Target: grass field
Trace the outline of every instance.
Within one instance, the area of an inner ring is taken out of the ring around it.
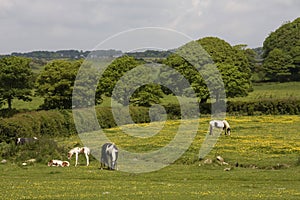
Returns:
[[[288,82],[286,83],[265,83],[255,84],[253,88],[254,88],[254,91],[250,93],[247,97],[241,97],[231,98],[228,100],[237,101],[255,101],[271,99],[300,99],[300,89],[299,91],[300,86],[300,82]]]
[[[122,165],[119,166],[120,171],[99,170],[99,162],[93,158],[89,167],[84,166],[85,160],[80,156],[80,166],[74,167],[74,160],[71,161],[72,166],[65,168],[48,167],[45,163],[39,163],[26,166],[22,166],[18,163],[14,163],[9,161],[5,164],[0,164],[0,199],[179,199],[300,199],[300,116],[295,116],[228,116],[232,129],[232,136],[226,136],[222,135],[215,146],[205,159],[212,159],[212,164],[205,164],[204,160],[198,161],[199,150],[207,132],[209,118],[201,118],[197,134],[188,150],[174,163],[160,170],[147,173],[127,173],[122,171]],[[151,139],[138,139],[138,143],[131,137],[123,136],[119,128],[105,130],[107,136],[120,147],[130,151],[144,152],[159,148],[173,139],[176,128],[181,121],[167,121],[163,129]],[[78,135],[67,138],[55,138],[59,145],[65,145],[80,142]],[[222,156],[229,165],[219,165],[215,159],[217,155]],[[126,128],[130,131],[134,126],[127,124]],[[150,125],[141,125],[157,127],[158,123]],[[238,161],[240,167],[234,167]],[[229,167],[231,171],[223,171]],[[184,123],[193,123],[187,121]]]
[[[267,83],[255,84],[254,87],[254,91],[250,93],[247,97],[228,98],[228,100],[233,101],[256,101],[270,99],[300,99],[300,82],[290,82],[286,83]],[[13,108],[20,109],[25,109],[34,110],[38,108],[43,102],[43,99],[39,97],[33,97],[33,100],[30,102],[24,102],[20,100],[17,100],[17,99],[13,101]],[[162,100],[162,104],[165,104],[172,103],[176,101],[176,97],[172,96],[168,95],[170,96],[165,96]],[[100,106],[104,107],[111,106],[110,99],[111,98],[104,98],[103,102]],[[7,105],[4,105],[3,108],[7,108]]]

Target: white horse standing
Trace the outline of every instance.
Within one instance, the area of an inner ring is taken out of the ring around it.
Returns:
[[[103,169],[103,166],[107,166],[109,170],[113,170],[117,169],[118,150],[117,146],[113,143],[106,143],[102,146],[101,151],[101,156],[100,160],[101,164],[100,168]]]
[[[86,164],[88,167],[89,163],[89,159],[90,149],[86,147],[81,147],[83,148],[77,147],[76,147],[72,149],[68,152],[68,159],[70,160],[73,154],[75,153],[76,159],[75,166],[77,166],[78,162],[78,154],[83,154],[85,155],[87,164]]]
[[[221,128],[225,131],[225,135],[228,135],[226,134],[230,135],[230,131],[231,131],[229,123],[225,120],[213,120],[209,122],[210,128],[210,135],[214,134],[213,133],[213,128],[218,128],[222,129]]]

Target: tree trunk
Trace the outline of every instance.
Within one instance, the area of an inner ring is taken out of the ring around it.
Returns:
[[[201,98],[200,103],[206,103],[207,102],[207,98]]]
[[[7,99],[8,105],[8,109],[11,110],[12,108],[12,99],[10,98]]]

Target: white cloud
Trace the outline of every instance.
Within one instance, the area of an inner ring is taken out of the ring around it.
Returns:
[[[29,51],[39,49],[65,49],[69,48],[84,49],[90,49],[106,38],[117,33],[131,28],[155,26],[171,28],[187,34],[196,39],[206,36],[217,36],[233,44],[242,43],[246,43],[253,47],[261,45],[265,37],[272,31],[279,27],[283,22],[293,20],[299,16],[300,4],[300,0],[267,0],[263,1],[255,0],[248,1],[244,0],[222,0],[218,1],[208,0],[154,0],[150,1],[132,0],[24,0],[20,1],[14,0],[0,0],[0,26],[3,27],[0,31],[0,53],[16,51]]]

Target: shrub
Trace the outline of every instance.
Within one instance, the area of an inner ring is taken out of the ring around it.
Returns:
[[[15,116],[8,118],[4,118],[0,120],[0,142],[8,142],[6,143],[12,142],[15,138],[20,137],[30,137],[37,136],[35,137],[48,136],[67,136],[71,134],[75,133],[75,128],[71,112],[67,111],[62,111],[54,110],[52,111],[44,111],[32,112],[17,114]]]
[[[282,115],[286,114],[295,115],[300,113],[300,100],[289,99],[283,100],[273,99],[275,100],[252,101],[254,102],[227,102],[227,112],[232,114],[236,113],[241,114],[251,115],[258,114],[269,114],[276,115],[280,114]]]
[[[72,112],[69,110],[50,110],[48,111],[41,111],[22,113],[17,114],[9,118],[2,118],[0,121],[0,143],[2,142],[11,143],[16,137],[67,136],[77,133],[74,122]],[[115,111],[115,116],[114,116],[110,107],[96,107],[96,114],[99,125],[95,124],[92,119],[86,119],[92,115],[88,113],[81,112],[77,121],[77,122],[85,124],[81,127],[85,127],[89,130],[78,130],[78,132],[92,131],[98,129],[100,125],[103,128],[109,128],[117,126],[116,120],[119,125],[131,123],[146,123],[150,122],[150,113],[152,120],[161,120],[165,114],[160,108],[151,113],[147,107],[137,107],[129,106],[129,116],[124,114],[126,107],[118,108]],[[291,99],[287,100],[278,100],[270,100],[247,102],[227,102],[227,113],[234,114],[250,115],[269,114],[290,114],[295,115],[300,114],[300,100],[295,100]],[[179,104],[166,104],[164,107],[168,119],[181,119],[181,108]],[[194,118],[200,117],[199,115],[191,104],[183,105],[189,113],[182,113]],[[200,103],[199,108],[201,114],[211,114],[211,103]],[[222,109],[215,106],[214,109]]]
[[[45,138],[41,138],[36,142],[32,143],[23,145],[16,145],[13,143],[9,143],[9,144],[4,142],[0,143],[0,148],[1,152],[0,157],[7,159],[10,159],[10,161],[20,163],[30,159],[34,159],[37,161],[35,162],[43,163],[47,163],[49,160],[54,159],[59,159],[64,160],[68,157],[66,157],[67,153],[67,149],[58,146],[56,142],[54,140]]]

